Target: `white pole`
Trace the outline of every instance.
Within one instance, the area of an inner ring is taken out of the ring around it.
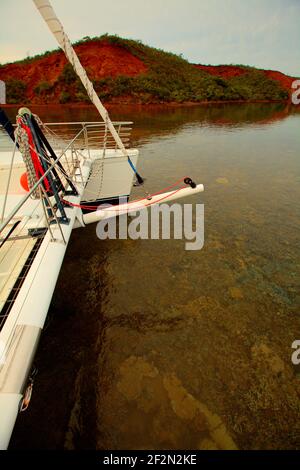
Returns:
[[[62,49],[81,81],[87,92],[88,96],[99,112],[103,120],[106,124],[114,139],[117,145],[124,155],[124,156],[128,157],[127,151],[112,122],[106,109],[103,105],[95,91],[92,83],[89,79],[85,70],[80,62],[78,57],[68,37],[65,32],[63,27],[56,15],[49,1],[50,0],[33,0],[35,5]]]
[[[160,194],[153,196],[150,200],[144,199],[143,200],[124,204],[116,206],[112,206],[106,209],[98,210],[87,214],[83,214],[82,219],[85,225],[97,222],[101,220],[107,219],[121,215],[125,214],[129,214],[132,212],[139,211],[158,204],[162,202],[166,203],[183,197],[194,195],[205,190],[203,184],[199,184],[194,188],[189,187],[181,189],[178,191],[176,190],[165,193]],[[81,226],[75,223],[74,228]]]

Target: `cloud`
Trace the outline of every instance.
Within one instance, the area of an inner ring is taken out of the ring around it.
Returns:
[[[283,72],[300,76],[300,30],[298,25],[300,14],[300,0],[218,0],[153,0],[144,3],[139,0],[116,0],[109,2],[94,0],[77,1],[73,0],[52,0],[53,5],[72,41],[77,40],[87,35],[92,36],[108,33],[138,39],[150,45],[182,54],[192,62],[217,64],[224,63],[242,63],[263,68],[279,69]],[[18,59],[54,48],[56,44],[30,0],[0,0],[0,16],[8,20],[2,23],[0,34],[0,62]]]

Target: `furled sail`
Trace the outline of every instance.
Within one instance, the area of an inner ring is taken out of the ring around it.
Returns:
[[[124,155],[128,157],[127,151],[112,122],[105,107],[104,107],[95,91],[92,83],[88,77],[86,72],[79,60],[79,59],[68,37],[65,32],[63,27],[56,15],[49,1],[47,0],[33,0],[34,3],[62,49],[84,86],[91,101],[96,107],[107,126],[117,145]]]

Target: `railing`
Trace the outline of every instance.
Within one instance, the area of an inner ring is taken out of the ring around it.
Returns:
[[[44,123],[43,127],[46,135],[51,144],[56,151],[59,149],[60,155],[53,164],[28,193],[16,206],[10,215],[5,218],[6,204],[10,187],[10,182],[16,150],[16,146],[9,138],[2,127],[0,125],[0,150],[5,150],[7,148],[12,151],[12,156],[2,209],[0,216],[1,220],[0,231],[3,237],[3,231],[6,227],[13,219],[21,208],[37,189],[43,191],[43,180],[60,160],[64,163],[66,172],[70,178],[76,177],[76,173],[80,166],[79,161],[82,156],[79,150],[102,149],[104,157],[105,149],[116,149],[116,144],[105,123],[100,122],[64,122],[62,123]],[[132,122],[120,122],[113,123],[125,146],[129,146]],[[43,200],[48,197],[43,193],[45,197],[42,197]]]
[[[116,144],[105,123],[103,122],[65,122],[63,123],[44,123],[49,132],[50,141],[51,139],[54,144],[59,144],[61,140],[66,141],[73,139],[74,135],[78,134],[81,129],[84,129],[80,139],[76,139],[76,145],[79,149],[83,144],[85,148],[103,148],[112,149],[116,148]],[[120,122],[122,121],[113,123],[125,146],[129,146],[132,127],[133,122]]]
[[[80,148],[91,149],[116,149],[116,145],[115,141],[104,122],[62,122],[60,123],[53,122],[49,123],[44,123],[47,137],[54,149],[60,149],[70,142],[73,141],[73,148],[82,149]],[[130,140],[133,122],[117,121],[113,123],[126,149],[130,146]],[[7,135],[2,127],[0,125],[0,150],[11,150],[14,145]],[[74,136],[76,136],[76,140],[74,142]]]
[[[79,170],[82,179],[80,168],[80,157],[73,145],[76,140],[84,130],[82,129],[67,145],[64,150],[62,150],[59,156],[49,167],[42,177],[37,181],[31,189],[17,205],[9,215],[5,219],[6,204],[9,193],[11,180],[11,175],[13,170],[14,158],[16,150],[16,144],[14,148],[10,166],[7,184],[4,196],[2,211],[2,222],[0,225],[0,234],[13,219],[30,197],[31,199],[37,190],[41,190],[41,200],[44,200],[45,192],[44,193],[43,182],[54,168],[58,171],[60,176],[65,184],[67,183],[69,179],[75,183],[78,182],[76,171]],[[56,164],[61,161],[65,163],[64,172]]]
[[[16,149],[16,144],[13,144],[13,150],[10,165],[3,169],[7,174],[7,184],[4,192],[1,197],[2,203],[0,230],[0,329],[1,330],[8,316],[24,280],[34,260],[35,256],[44,237],[48,232],[52,242],[66,243],[61,223],[61,214],[54,196],[45,191],[43,183],[54,167],[65,189],[69,191],[71,182],[77,189],[80,184],[84,184],[81,168],[82,155],[72,146],[85,130],[81,129],[60,153],[56,160],[52,161],[48,169],[21,200],[17,195],[16,203],[10,213],[6,214],[9,205],[15,201],[14,195],[10,194]],[[30,204],[27,203],[38,191],[40,198],[32,200]],[[63,170],[58,166],[58,162],[63,163]]]

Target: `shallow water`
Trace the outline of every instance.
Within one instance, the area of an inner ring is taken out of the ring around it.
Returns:
[[[300,242],[299,238],[300,212],[300,113],[281,104],[254,104],[180,108],[128,108],[110,111],[114,119],[134,120],[133,144],[140,149],[139,171],[147,178],[147,189],[154,191],[166,186],[187,174],[205,185],[205,192],[183,201],[205,203],[205,243],[202,251],[184,251],[184,242],[179,240],[121,240],[101,241],[97,239],[94,225],[73,233],[50,309],[48,326],[41,340],[36,361],[39,370],[29,411],[20,415],[11,443],[12,448],[175,449],[230,448],[253,449],[300,448],[300,370],[291,364],[292,342],[300,337]],[[36,109],[43,120],[94,120],[97,116],[92,108],[71,109],[56,107]],[[142,194],[141,189],[134,189],[134,197]]]

